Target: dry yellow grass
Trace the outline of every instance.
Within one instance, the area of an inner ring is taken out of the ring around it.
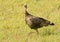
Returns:
[[[56,42],[60,42],[60,0],[0,0],[0,42]],[[35,16],[42,17],[48,20],[50,20],[50,21],[55,23],[55,25],[53,26],[42,27],[41,29],[38,29],[40,34],[38,35],[35,33],[34,33],[29,36],[27,36],[29,32],[33,32],[33,30],[32,30],[25,24],[24,17],[24,8],[23,7],[24,3],[27,3],[29,12],[33,15]],[[27,41],[26,40],[27,38]]]

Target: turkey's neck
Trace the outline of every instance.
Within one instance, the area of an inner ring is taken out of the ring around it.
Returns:
[[[24,9],[25,16],[30,15],[28,12],[27,8],[25,6]]]
[[[26,16],[30,15],[26,9],[25,14]]]
[[[25,12],[25,16],[29,16],[30,15],[26,9]]]

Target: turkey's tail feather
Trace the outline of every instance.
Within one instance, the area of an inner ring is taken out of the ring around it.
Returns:
[[[50,25],[54,25],[54,23],[50,23]]]

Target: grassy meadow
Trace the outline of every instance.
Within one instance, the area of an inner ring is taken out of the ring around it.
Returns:
[[[0,0],[0,42],[60,42],[60,0]],[[36,34],[38,33],[33,33],[29,36],[27,36],[29,32],[34,32],[36,31],[32,30],[26,25],[25,20],[24,7],[22,6],[26,3],[28,5],[28,9],[29,13],[33,14],[32,15],[44,18],[56,24],[54,26],[50,26],[44,27],[38,29],[39,33],[39,35]]]

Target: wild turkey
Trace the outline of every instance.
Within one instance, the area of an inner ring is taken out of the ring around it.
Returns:
[[[50,25],[54,25],[54,23],[52,23],[49,21],[40,17],[37,17],[30,14],[27,10],[27,5],[25,3],[24,7],[25,11],[24,9],[25,13],[25,20],[27,25],[32,29],[36,30],[38,33],[38,30],[37,29],[41,27]]]

